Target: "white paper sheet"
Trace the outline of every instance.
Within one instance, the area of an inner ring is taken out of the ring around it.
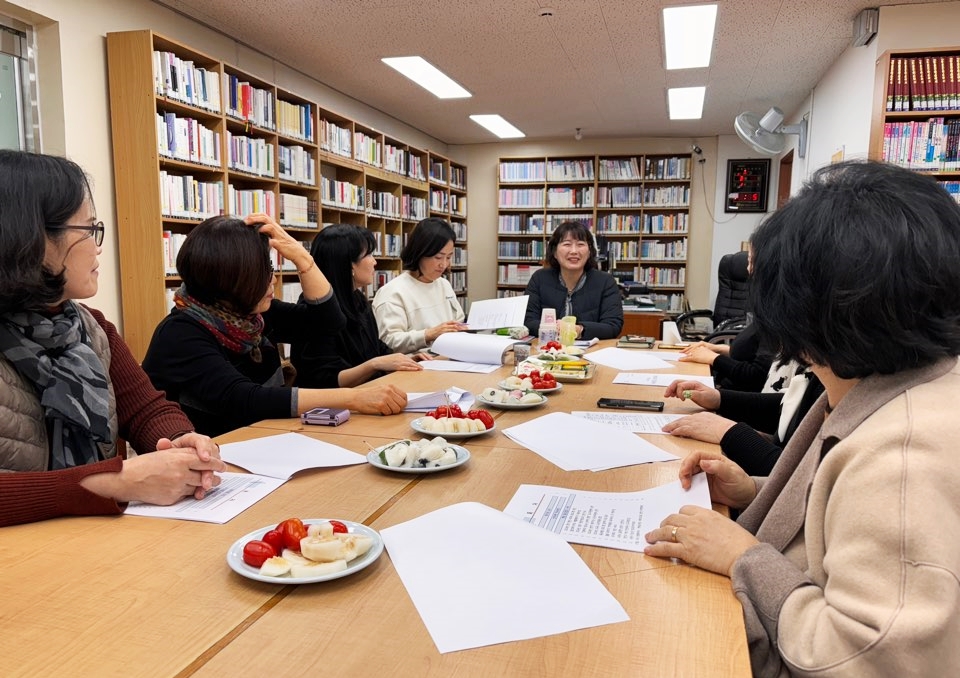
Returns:
[[[714,380],[712,376],[697,376],[682,374],[642,373],[635,373],[621,372],[614,378],[613,383],[624,384],[668,387],[675,380],[697,381],[711,388],[714,388]]]
[[[124,513],[128,515],[186,520],[222,524],[226,523],[282,485],[286,480],[252,474],[225,472],[220,474],[221,484],[207,493],[203,500],[197,500],[191,497],[183,499],[171,506],[159,506],[131,501]]]
[[[621,428],[591,421],[562,412],[554,412],[503,430],[504,434],[544,458],[565,470],[600,470],[651,462],[676,460],[678,457]]]
[[[334,467],[366,463],[366,457],[341,447],[297,433],[286,433],[221,445],[220,450],[222,460],[254,473],[277,478],[288,479],[296,472],[311,468]]]
[[[683,490],[678,480],[661,486],[642,491],[627,493],[592,492],[537,485],[521,485],[504,510],[508,514],[550,531],[570,542],[641,552],[647,544],[643,535],[659,526],[664,518],[679,511],[682,506],[695,505],[708,509],[712,508],[706,474],[696,474],[693,478],[690,490]]]
[[[585,354],[584,357],[592,362],[622,370],[662,369],[671,367],[671,364],[645,352],[632,349],[623,349],[612,347],[608,347]]]
[[[450,360],[433,360],[431,361],[425,361],[420,363],[424,370],[432,371],[453,372],[478,373],[491,373],[499,369],[501,365],[495,365],[465,362]]]
[[[540,637],[629,620],[627,613],[563,538],[481,504],[459,503],[380,531],[389,556],[440,653]]]
[[[599,423],[624,429],[636,433],[669,435],[662,431],[663,426],[686,415],[672,414],[626,413],[599,411],[572,411],[571,415]]]
[[[466,412],[475,402],[475,397],[469,391],[456,387],[451,387],[445,391],[429,392],[407,392],[408,403],[403,411],[410,412],[428,412],[442,405],[451,404],[457,404]]]
[[[665,350],[643,349],[620,349],[623,350],[628,350],[637,355],[644,355],[673,363],[678,362],[683,354],[680,350]],[[667,367],[673,367],[672,364]]]
[[[528,296],[522,295],[514,297],[486,299],[472,302],[466,322],[470,330],[481,330],[523,326],[527,307]]]
[[[516,343],[517,339],[491,334],[473,334],[461,332],[450,332],[439,336],[430,347],[433,352],[451,359],[466,362],[500,366],[503,362],[503,354],[511,346]],[[429,360],[420,364],[426,366]]]

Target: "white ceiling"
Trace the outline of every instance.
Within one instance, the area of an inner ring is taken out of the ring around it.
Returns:
[[[567,138],[580,126],[585,137],[710,136],[733,133],[733,118],[745,109],[761,113],[775,104],[790,114],[806,97],[834,60],[850,45],[854,18],[862,8],[896,4],[916,4],[938,0],[721,0],[710,68],[667,72],[663,67],[661,8],[668,5],[703,4],[698,0],[154,0],[226,34],[342,92],[388,114],[448,144],[482,143],[498,140],[467,118],[472,113],[499,113],[534,139]],[[380,62],[382,56],[422,55],[472,92],[472,99],[439,100]],[[671,122],[667,116],[666,87],[707,85],[703,119]],[[556,10],[551,18],[538,16],[542,6]]]

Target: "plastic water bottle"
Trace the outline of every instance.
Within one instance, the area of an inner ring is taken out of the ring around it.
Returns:
[[[542,350],[544,345],[548,342],[553,341],[557,341],[558,337],[558,331],[556,319],[556,310],[551,308],[542,308],[541,320],[539,328],[538,343],[538,347]]]

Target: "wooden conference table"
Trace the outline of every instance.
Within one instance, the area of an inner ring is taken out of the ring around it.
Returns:
[[[459,501],[475,501],[502,509],[522,482],[601,491],[633,491],[675,480],[679,462],[640,465],[601,472],[566,472],[506,438],[501,429],[553,410],[593,409],[598,396],[659,399],[663,388],[610,386],[616,370],[600,366],[591,382],[567,385],[542,409],[495,412],[497,431],[465,441],[473,456],[470,463],[447,472],[422,476],[397,475],[366,465],[303,472],[225,525],[132,517],[66,518],[0,529],[0,676],[17,676],[352,676],[692,676],[750,676],[750,667],[740,605],[732,593],[728,579],[679,563],[620,550],[572,545],[628,612],[631,621],[547,637],[439,655],[386,553],[365,571],[314,586],[271,585],[246,579],[229,570],[224,556],[231,543],[246,533],[289,517],[339,517],[382,529]],[[358,452],[412,434],[408,423],[419,415],[403,414],[392,417],[353,416],[347,424],[333,429],[301,426],[296,419],[264,421],[217,438],[222,443],[297,431]],[[432,391],[455,385],[475,393],[510,374],[507,365],[494,374],[424,372],[391,374],[383,378],[410,391]],[[658,436],[655,442],[680,455],[702,443]],[[678,363],[673,371],[703,374],[702,367]],[[456,573],[438,577],[438,586],[456,586]],[[672,400],[665,412],[693,409]]]

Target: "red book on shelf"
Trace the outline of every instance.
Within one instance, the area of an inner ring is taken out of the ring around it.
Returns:
[[[909,78],[905,77],[909,81],[908,95],[904,96],[903,84],[901,81],[901,86],[900,105],[897,109],[902,111],[909,110],[919,110],[922,98],[920,75],[918,73],[918,61],[915,57],[908,60],[909,66]]]
[[[896,88],[895,72],[899,67],[900,59],[892,58],[889,65],[885,107],[886,111],[891,111],[895,110]]]

